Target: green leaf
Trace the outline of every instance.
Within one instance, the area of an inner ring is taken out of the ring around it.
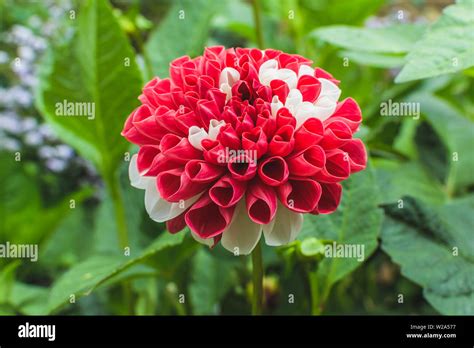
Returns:
[[[22,263],[18,260],[11,262],[0,270],[0,302],[1,304],[10,302],[9,301],[15,280],[15,274],[16,270],[21,264]]]
[[[407,57],[407,62],[394,81],[398,83],[414,80],[426,78],[448,73],[452,73],[474,66],[474,5],[472,1],[463,1],[445,8],[441,16],[427,31],[423,37],[416,45]]]
[[[335,213],[328,215],[306,215],[303,228],[298,239],[304,241],[308,238],[333,241],[338,245],[349,244],[364,248],[364,259],[367,260],[377,247],[377,239],[382,221],[382,211],[377,207],[378,197],[378,191],[373,172],[370,167],[365,170],[350,177],[344,184],[342,200],[339,208]],[[333,285],[338,281],[349,274],[362,264],[357,259],[357,255],[352,257],[339,258],[335,257],[326,257],[319,263],[316,272],[319,299],[314,299],[321,304],[325,302]]]
[[[190,296],[192,303],[193,313],[199,315],[219,314],[219,310],[218,306],[220,301],[236,280],[236,276],[233,271],[233,262],[212,255],[202,247],[196,254],[193,261],[192,278],[189,288]]]
[[[49,299],[48,306],[50,312],[55,312],[63,305],[68,302],[71,295],[75,296],[76,300],[81,297],[85,296],[102,284],[125,271],[134,265],[141,262],[167,248],[179,244],[184,240],[184,233],[173,234],[165,233],[158,237],[148,248],[135,258],[131,258],[126,256],[106,255],[100,255],[94,256],[87,260],[74,266],[59,278],[52,287]]]
[[[399,209],[395,206],[386,207],[387,217],[382,230],[382,248],[392,257],[393,261],[401,265],[402,274],[423,287],[423,293],[428,302],[442,314],[451,315],[474,315],[474,277],[472,271],[474,267],[474,240],[472,236],[472,226],[474,226],[474,194],[461,199],[454,200],[440,207],[423,207],[413,199],[406,197],[403,209]]]
[[[423,26],[411,24],[404,24],[381,28],[362,28],[340,25],[324,27],[313,31],[311,35],[331,44],[350,50],[355,51],[381,53],[404,53],[411,50],[416,42],[422,34],[424,30]]]
[[[439,182],[434,178],[417,162],[412,162],[402,163],[392,160],[374,159],[373,162],[379,187],[381,188],[380,193],[382,203],[395,203],[403,197],[409,195],[417,198],[427,203],[436,204],[441,204],[446,201],[447,196]]]
[[[47,315],[47,301],[49,293],[49,288],[34,285],[17,282],[14,282],[10,298],[10,304],[23,315]]]
[[[92,161],[103,174],[109,175],[115,171],[128,147],[127,143],[120,135],[126,117],[138,104],[137,98],[142,84],[140,72],[135,61],[135,55],[119,25],[107,1],[90,1],[85,2],[77,18],[78,23],[74,37],[66,46],[52,47],[40,68],[40,83],[37,91],[37,106],[47,120],[55,130],[60,138],[72,146],[84,157]],[[57,111],[64,101],[68,103],[80,103],[94,109],[94,114],[81,111],[90,116],[81,116],[79,109],[73,110],[72,116],[60,116]]]
[[[370,66],[378,68],[393,68],[402,66],[404,64],[405,60],[403,55],[393,55],[373,52],[351,51],[344,51],[339,53],[340,57],[349,59],[349,65],[353,62],[363,65]]]
[[[179,57],[185,55],[193,56],[202,54],[208,35],[211,23],[211,19],[221,4],[221,2],[210,1],[206,0],[182,0],[174,4],[169,10],[166,16],[160,23],[156,30],[151,33],[145,48],[145,52],[149,58],[153,69],[153,73],[162,78],[167,77],[170,62]]]
[[[437,133],[449,149],[448,158],[450,165],[447,182],[448,190],[450,193],[457,192],[474,183],[474,156],[471,154],[474,147],[474,123],[463,116],[463,115],[447,102],[440,98],[429,94],[417,94],[410,97],[410,101],[420,102],[420,109]]]
[[[340,0],[336,1],[328,0],[301,0],[296,2],[301,8],[301,12],[305,19],[306,25],[310,28],[317,26],[333,24],[349,24],[353,25],[362,24],[367,17],[377,12],[379,8],[383,6],[386,2],[385,0],[361,0],[357,1],[349,0]],[[294,9],[296,6],[291,7],[287,6],[283,8],[282,15],[288,16],[288,9]],[[285,3],[282,1],[276,1],[268,0],[269,6],[273,7],[280,3]],[[295,11],[295,17],[299,16],[299,12],[297,8]],[[290,4],[295,5],[291,1]]]

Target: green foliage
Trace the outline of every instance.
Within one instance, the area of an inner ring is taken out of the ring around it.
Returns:
[[[364,140],[369,150],[370,167],[345,181],[341,206],[333,215],[306,215],[303,229],[296,241],[280,248],[264,246],[266,314],[388,314],[411,313],[474,314],[473,252],[474,166],[473,40],[472,0],[461,0],[441,11],[441,5],[422,2],[396,4],[410,13],[409,22],[423,23],[433,10],[443,14],[432,24],[400,24],[393,16],[393,3],[381,0],[261,0],[261,21],[265,46],[306,56],[341,81],[342,98],[353,97],[362,109],[364,122],[356,136]],[[120,3],[88,0],[80,2],[76,19],[62,18],[62,28],[48,39],[48,50],[41,62],[35,105],[58,136],[98,169],[100,177],[90,174],[73,187],[86,188],[52,197],[48,185],[72,179],[48,171],[46,180],[39,175],[37,159],[21,151],[22,161],[15,161],[14,152],[0,153],[0,208],[0,243],[39,243],[39,262],[0,260],[0,315],[54,313],[89,314],[248,314],[251,289],[250,260],[225,253],[219,245],[210,250],[193,241],[188,230],[172,235],[165,231],[165,224],[155,224],[144,211],[143,192],[130,187],[123,157],[129,146],[120,134],[127,115],[136,107],[143,82],[140,75],[167,77],[170,62],[183,55],[199,56],[206,45],[258,47],[252,2],[243,0],[194,0]],[[48,8],[39,2],[25,1],[5,9],[6,28],[18,24],[29,26],[30,16],[49,17]],[[380,104],[390,99],[394,102],[414,102],[420,104],[421,118],[380,117]],[[324,251],[334,243],[363,246],[365,259],[329,257]],[[96,116],[58,116],[57,103],[94,103]],[[0,62],[0,89],[10,86],[13,73]],[[401,292],[406,297],[402,307],[394,299]],[[187,296],[184,304],[175,301],[181,293]],[[124,246],[130,247],[130,256],[124,256]],[[295,295],[295,303],[289,303],[288,295]],[[16,48],[7,52],[16,55]]]
[[[382,247],[395,261],[401,265],[403,274],[410,279],[423,286],[425,296],[429,303],[442,314],[474,315],[474,279],[472,272],[474,265],[474,241],[471,234],[471,229],[474,224],[472,212],[474,208],[474,196],[470,195],[465,198],[454,200],[436,208],[430,208],[424,207],[412,199],[406,198],[402,210],[396,205],[387,207],[388,214],[382,232]]]
[[[193,56],[201,54],[207,40],[209,30],[212,18],[220,4],[216,2],[204,0],[184,0],[174,4],[160,24],[151,34],[146,46],[146,52],[151,62],[154,74],[161,78],[168,77],[169,62],[183,55],[189,55]]]
[[[338,244],[352,244],[364,247],[364,257],[365,261],[373,253],[377,246],[377,238],[379,234],[383,215],[381,210],[377,206],[378,199],[377,187],[372,169],[366,169],[365,171],[354,175],[344,184],[345,189],[341,205],[335,213],[324,216],[306,216],[304,226],[298,238],[304,242],[308,238],[315,238],[332,241]],[[318,263],[314,278],[312,280],[317,288],[315,300],[321,307],[326,300],[333,285],[356,269],[362,263],[355,257],[349,258],[325,257]]]
[[[157,238],[149,247],[138,256],[133,258],[124,255],[120,256],[116,255],[100,255],[94,256],[76,265],[70,269],[56,281],[51,290],[48,305],[49,311],[53,312],[57,310],[69,300],[71,295],[74,295],[76,299],[87,295],[96,288],[106,282],[119,275],[134,265],[143,261],[164,249],[182,243],[184,236],[182,233],[173,235],[166,233]]]
[[[395,80],[398,83],[441,75],[442,74],[451,73],[472,67],[474,64],[474,50],[473,46],[474,36],[474,14],[472,1],[468,0],[464,0],[445,8],[441,17],[428,30],[407,57],[407,62]]]
[[[464,117],[457,109],[441,98],[425,94],[417,95],[412,96],[411,100],[419,102],[423,113],[432,126],[444,142],[449,151],[448,155],[449,171],[447,180],[448,190],[450,193],[457,192],[474,183],[474,157],[471,152],[474,147],[474,123]]]
[[[78,16],[75,36],[66,45],[52,48],[41,66],[40,83],[37,92],[37,105],[46,119],[54,128],[59,136],[86,158],[92,161],[104,176],[110,176],[120,164],[128,145],[120,134],[125,119],[138,103],[137,98],[142,84],[140,72],[135,62],[134,54],[107,1],[90,1],[84,3]],[[94,118],[74,113],[70,116],[62,116],[57,113],[57,103],[62,104],[64,100],[70,103],[86,103],[90,106],[94,104],[95,112]]]
[[[391,203],[396,202],[404,196],[409,195],[417,198],[424,202],[431,204],[441,204],[445,202],[447,198],[442,186],[437,180],[426,171],[426,169],[417,162],[410,162],[402,163],[392,160],[374,160],[374,166],[377,170],[376,171],[378,186],[383,189],[380,193],[382,203]]]
[[[346,26],[334,26],[324,27],[316,30],[311,34],[324,41],[343,48],[356,51],[383,53],[405,53],[411,50],[424,31],[424,27],[420,25],[407,24],[397,25],[381,28],[361,28]]]
[[[190,296],[194,314],[202,315],[217,314],[219,313],[218,307],[219,303],[228,290],[235,284],[236,276],[233,270],[235,262],[220,259],[203,249],[200,249],[194,257],[191,282],[189,288]]]

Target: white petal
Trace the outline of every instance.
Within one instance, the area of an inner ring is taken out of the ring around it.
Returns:
[[[315,105],[319,103],[321,98],[328,98],[333,101],[337,102],[341,94],[341,91],[338,86],[329,80],[322,78],[318,78],[321,83],[321,91],[317,101],[316,100]]]
[[[290,90],[296,88],[298,79],[296,73],[293,71],[289,69],[283,68],[285,69],[280,69],[276,71],[275,79],[278,79],[284,81],[288,86]]]
[[[260,239],[262,231],[262,226],[252,221],[248,216],[246,208],[245,199],[241,199],[237,206],[231,223],[223,233],[221,241],[222,246],[231,252],[238,255],[248,255],[255,247]]]
[[[236,69],[229,67],[225,67],[221,72],[219,80],[219,85],[226,84],[228,84],[231,88],[240,78],[240,74]]]
[[[167,201],[160,197],[159,193],[157,189],[155,180],[153,180],[148,182],[145,193],[145,207],[151,219],[157,222],[164,222],[174,218],[181,214],[190,206],[198,200],[201,194],[199,194],[191,198],[180,203],[172,203]]]
[[[337,102],[333,101],[328,98],[324,98],[316,105],[315,106],[315,114],[314,116],[318,118],[322,121],[323,121],[330,117],[334,112],[337,106]]]
[[[193,232],[191,230],[191,234],[194,239],[198,242],[200,243],[208,246],[211,247],[213,246],[214,242],[213,238],[204,239],[200,237]]]
[[[317,109],[312,103],[308,102],[305,102],[301,103],[296,111],[295,115],[294,115],[296,119],[296,128],[294,129],[297,129],[308,119],[312,117],[316,117],[317,113]]]
[[[137,165],[137,159],[138,155],[136,154],[134,155],[133,155],[130,161],[129,168],[129,178],[132,186],[136,188],[143,189],[145,189],[147,184],[150,179],[152,179],[151,177],[147,177],[140,175]]]
[[[300,213],[296,213],[291,211],[279,203],[275,217],[268,225],[263,225],[263,231],[265,239],[267,245],[272,246],[281,246],[290,243],[295,240],[301,229],[303,222],[303,215]]]
[[[209,138],[213,140],[214,140],[218,137],[217,136],[219,133],[220,128],[225,125],[225,121],[224,120],[218,121],[216,119],[212,119],[211,121],[210,119],[209,130]]]
[[[225,83],[224,83],[220,85],[220,90],[224,93],[226,94],[226,102],[231,99],[232,95],[232,90],[229,84]]]
[[[314,69],[309,66],[305,65],[301,65],[298,72],[298,77],[304,76],[305,75],[314,76]]]
[[[330,117],[334,112],[337,106],[337,102],[340,96],[341,92],[337,85],[332,82],[328,80],[323,78],[318,78],[321,83],[321,90],[320,94],[318,98],[314,104],[316,108],[316,112],[315,117],[316,117],[323,121]]]
[[[297,89],[291,89],[289,93],[286,100],[285,105],[292,114],[295,115],[298,108],[303,101],[303,98],[301,92]]]
[[[206,131],[202,128],[196,126],[192,126],[189,128],[188,139],[189,141],[192,146],[197,149],[202,151],[203,149],[201,142],[204,139],[208,138],[208,135]]]
[[[273,117],[276,117],[276,115],[279,109],[283,107],[283,103],[279,100],[278,96],[274,95],[271,104],[271,113]]]
[[[266,86],[269,86],[271,81],[274,79],[278,69],[278,63],[279,62],[274,59],[270,59],[262,64],[259,69],[259,79],[262,84]]]

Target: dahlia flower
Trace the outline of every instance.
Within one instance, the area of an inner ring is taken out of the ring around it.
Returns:
[[[352,138],[362,120],[360,108],[351,97],[338,102],[341,92],[337,80],[323,69],[310,67],[313,62],[297,54],[288,54],[272,49],[261,50],[257,49],[210,47],[200,56],[193,59],[186,56],[177,59],[170,63],[169,78],[155,78],[146,84],[139,98],[141,105],[133,111],[126,121],[122,134],[127,140],[139,146],[138,154],[132,157],[129,169],[131,183],[134,187],[145,190],[145,206],[150,218],[158,222],[167,222],[168,231],[175,234],[187,225],[196,241],[212,246],[220,241],[224,248],[239,255],[250,254],[263,234],[267,245],[277,246],[293,242],[302,227],[303,214],[328,214],[335,211],[341,201],[342,187],[340,182],[366,167],[366,152],[362,140]]]

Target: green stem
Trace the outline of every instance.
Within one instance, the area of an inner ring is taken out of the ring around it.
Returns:
[[[252,315],[261,315],[263,306],[263,266],[261,246],[259,242],[256,246],[252,252],[252,278],[253,282],[252,305]]]
[[[253,14],[254,18],[257,44],[259,48],[263,49],[264,47],[264,41],[262,24],[261,17],[261,7],[260,0],[252,0]]]
[[[114,208],[115,216],[117,227],[117,235],[120,247],[123,249],[129,247],[128,232],[125,214],[124,199],[121,191],[119,182],[118,177],[111,176],[110,178],[106,180],[106,183],[110,192]]]
[[[320,315],[321,313],[320,297],[318,284],[317,279],[317,275],[316,271],[312,271],[308,270],[308,277],[310,289],[311,299],[311,314],[314,315]]]
[[[116,224],[117,224],[117,235],[122,254],[125,248],[129,246],[128,231],[125,214],[125,209],[123,196],[120,187],[120,182],[118,176],[110,175],[105,180],[106,185],[110,193],[114,208]],[[122,288],[124,300],[128,314],[133,314],[134,310],[133,305],[131,281],[127,281],[122,284]]]

